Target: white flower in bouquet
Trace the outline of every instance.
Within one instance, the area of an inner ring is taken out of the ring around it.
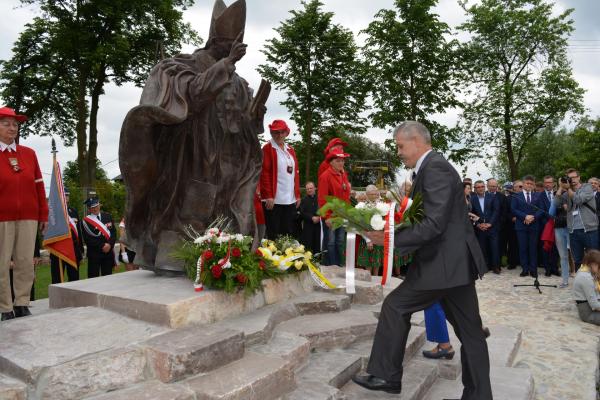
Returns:
[[[195,244],[197,244],[201,245],[205,243],[208,240],[206,236],[198,236],[194,241]]]
[[[217,228],[211,228],[207,230],[207,235],[210,236],[215,236],[219,234],[219,229]]]
[[[240,242],[244,240],[244,235],[240,234],[235,234],[234,236],[234,240]]]
[[[385,222],[382,216],[383,215],[376,214],[374,215],[373,215],[370,221],[370,223],[373,229],[379,231],[379,230],[383,230],[385,226]]]
[[[366,203],[362,202],[358,202],[355,207],[357,209],[365,209],[366,207]]]
[[[231,238],[231,237],[229,234],[221,233],[219,237],[218,237],[216,241],[220,244],[229,242]]]
[[[389,213],[390,209],[390,205],[387,203],[382,202],[378,202],[376,205],[376,209],[379,214],[382,215],[386,215]]]

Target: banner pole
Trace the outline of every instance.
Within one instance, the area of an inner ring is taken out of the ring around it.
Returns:
[[[61,283],[64,283],[64,277],[63,266],[63,262],[61,258],[58,258],[59,262],[59,267],[60,279]]]

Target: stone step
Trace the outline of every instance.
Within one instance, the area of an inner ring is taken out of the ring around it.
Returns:
[[[350,309],[339,313],[327,314],[308,315],[295,318],[284,322],[277,326],[276,331],[287,332],[307,338],[310,342],[311,349],[332,349],[338,347],[346,347],[359,340],[365,339],[373,337],[377,323],[377,319],[369,312]]]
[[[376,283],[376,282],[356,280],[355,283],[355,294],[350,295],[352,299],[352,304],[376,304],[382,302],[384,297],[383,293],[383,289],[380,283]],[[346,284],[345,278],[330,278],[331,283],[340,287],[337,289],[331,289],[315,288],[318,290],[342,295],[347,294],[345,286]]]
[[[279,304],[269,305],[253,312],[240,316],[218,322],[214,326],[216,327],[242,331],[245,336],[246,346],[251,346],[257,344],[264,344],[271,338],[273,331],[280,323],[300,316],[298,310],[294,304],[290,302],[286,302]]]
[[[530,369],[495,366],[491,366],[490,373],[490,377],[492,388],[492,392],[494,400],[532,400],[535,396],[535,388],[533,376]],[[454,380],[439,378],[431,387],[431,388],[424,398],[424,400],[438,400],[444,398],[460,398],[463,390],[463,386],[460,379]]]
[[[39,398],[75,399],[98,391],[118,389],[147,379],[146,359],[142,349],[132,345],[169,330],[168,329],[140,321],[133,320],[112,312],[92,307],[81,307],[2,322],[0,333],[0,372],[17,378],[29,384]]]
[[[165,384],[159,381],[149,381],[123,389],[85,398],[84,400],[195,400],[195,395],[190,389],[178,384]]]
[[[244,354],[244,334],[240,331],[212,326],[201,326],[195,325],[168,332],[150,339],[140,344],[145,351],[148,358],[149,367],[153,369],[155,377],[163,382],[172,382],[196,374],[210,371],[241,358]]]
[[[283,359],[251,352],[247,352],[243,358],[206,374],[190,378],[181,382],[181,384],[193,391],[196,395],[196,400],[272,400],[280,398],[295,389],[294,374],[287,362]]]
[[[404,361],[406,363],[413,358],[425,342],[426,338],[425,328],[413,326],[409,333],[405,350]],[[367,366],[370,355],[373,341],[371,337],[370,339],[358,342],[353,344],[344,350],[344,351],[360,355],[363,360],[363,367]]]
[[[343,393],[338,389],[346,383],[354,375],[362,368],[362,359],[360,355],[347,353],[339,350],[328,352],[323,352],[313,353],[307,366],[297,374],[297,389],[285,396],[284,399],[289,400],[319,400],[340,399],[344,397]]]
[[[437,367],[417,360],[411,360],[404,368],[404,372],[402,382],[402,392],[399,394],[392,394],[384,392],[372,391],[362,388],[351,381],[342,388],[347,400],[362,400],[366,399],[379,400],[421,400],[430,387],[437,378]]]
[[[0,400],[25,400],[26,396],[26,385],[22,382],[4,375],[0,374]]]
[[[487,340],[490,365],[504,367],[510,367],[513,363],[521,343],[521,331],[517,329],[510,327],[498,325],[491,325],[487,327],[490,329],[491,335]],[[448,327],[449,337],[455,351],[455,357],[451,360],[442,359],[436,360],[427,359],[422,356],[422,350],[430,350],[435,347],[437,343],[426,342],[415,356],[425,362],[438,365],[440,373],[440,377],[452,380],[457,379],[461,372],[461,355],[460,353],[461,345],[453,330],[452,326],[448,323]]]
[[[332,312],[338,312],[346,310],[350,308],[351,302],[350,296],[343,294],[336,294],[325,292],[314,292],[308,294],[299,296],[292,300],[290,300],[295,306],[300,314],[304,315],[325,313]]]
[[[306,338],[287,332],[276,332],[270,340],[265,344],[254,345],[248,348],[249,351],[261,354],[279,357],[287,361],[290,367],[294,372],[305,366],[308,361],[310,350],[310,343]]]
[[[346,273],[344,268],[335,265],[329,266],[325,266],[321,265],[320,267],[321,271],[325,277],[329,279],[338,278],[345,278]],[[364,269],[356,268],[355,271],[355,280],[360,281],[370,282],[372,279],[370,272]]]

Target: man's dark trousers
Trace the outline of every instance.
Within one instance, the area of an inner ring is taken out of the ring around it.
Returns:
[[[474,283],[447,289],[429,290],[418,290],[413,287],[409,277],[387,296],[383,303],[376,334],[377,340],[373,343],[372,354],[367,369],[368,373],[393,382],[401,382],[403,370],[402,366],[406,344],[411,325],[410,321],[412,313],[425,309],[436,301],[440,301],[448,320],[452,325],[457,336],[462,343],[461,349],[462,379],[464,387],[462,400],[490,399],[491,389],[489,385],[489,360],[487,344],[482,327],[482,322],[479,316],[478,301]],[[474,382],[480,382],[480,387],[476,386]]]

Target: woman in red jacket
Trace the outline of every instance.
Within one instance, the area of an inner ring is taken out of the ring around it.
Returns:
[[[263,159],[260,181],[260,195],[264,205],[267,238],[273,240],[282,235],[291,235],[293,231],[293,225],[296,214],[296,209],[300,202],[299,177],[298,163],[295,152],[290,146],[285,143],[285,138],[289,135],[290,131],[284,120],[274,120],[269,126],[272,139],[262,147]]]
[[[45,230],[48,218],[48,209],[43,181],[35,152],[30,148],[16,144],[16,138],[18,134],[19,124],[28,118],[23,115],[17,115],[12,108],[2,107],[0,111],[0,304],[1,320],[5,320],[30,315],[29,307],[30,293],[34,278],[33,258],[37,229]],[[13,273],[13,283],[15,294],[14,307],[11,295],[9,269],[11,257],[14,262]]]
[[[339,149],[328,154],[326,160],[330,163],[330,167],[319,176],[318,183],[318,202],[320,208],[326,203],[326,196],[333,196],[350,203],[350,198],[351,186],[348,180],[347,174],[344,168],[345,161],[350,155]],[[340,249],[345,238],[345,233],[344,227],[331,231],[331,223],[326,215],[325,223],[329,231],[327,240],[328,259],[329,265],[341,265],[342,262]]]

